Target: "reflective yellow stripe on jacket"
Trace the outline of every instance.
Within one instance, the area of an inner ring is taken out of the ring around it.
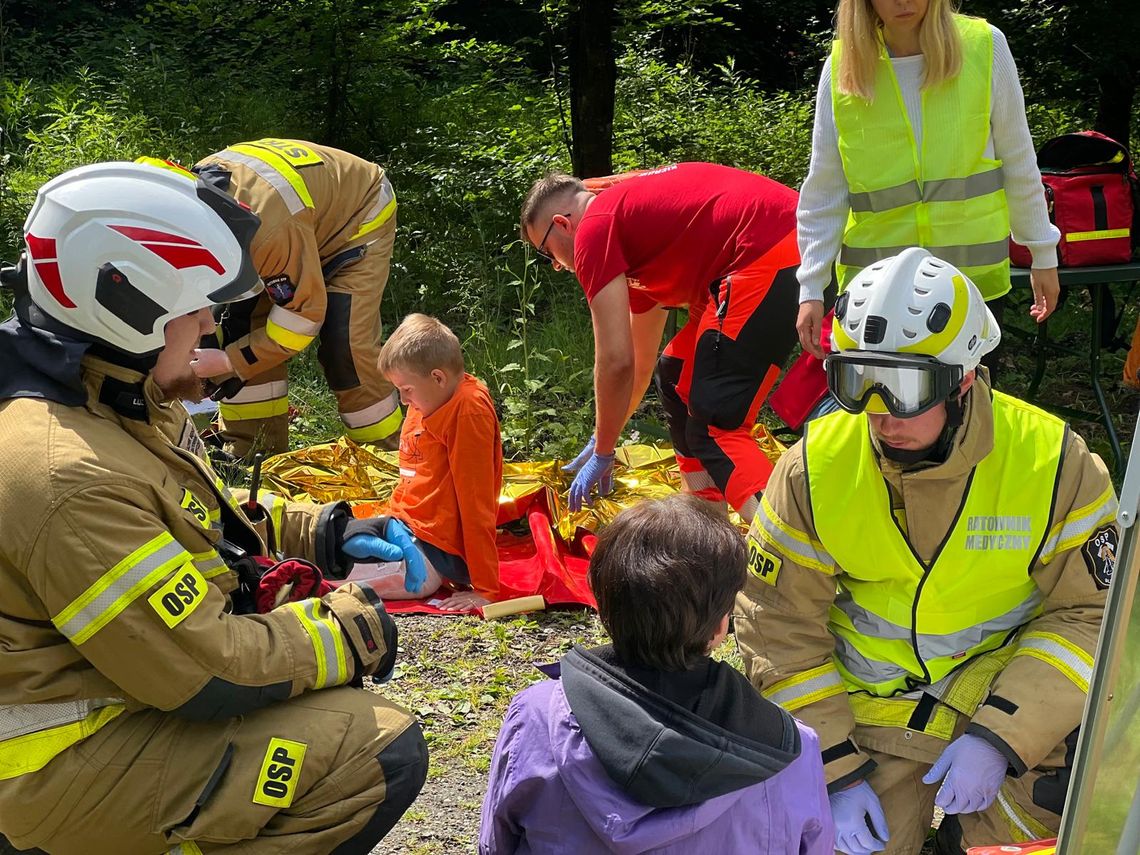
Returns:
[[[364,215],[364,220],[351,240],[355,240],[368,234],[377,229],[390,219],[395,212],[397,207],[395,192],[386,174],[382,179],[380,188],[375,202]]]
[[[846,692],[846,688],[834,664],[830,663],[795,675],[775,683],[762,692],[767,699],[779,705],[790,713],[819,700]]]
[[[310,598],[299,602],[290,603],[286,605],[297,617],[310,639],[316,662],[316,675],[314,688],[319,689],[342,684],[348,681],[349,677],[342,631],[336,619],[320,600]]]
[[[297,166],[321,164],[321,159],[310,149],[298,143],[293,146],[299,153],[295,156],[280,146],[289,141],[266,139],[231,146],[219,155],[223,159],[246,166],[272,186],[283,200],[291,214],[296,214],[305,209],[314,207],[314,202],[303,178],[298,171]]]
[[[1063,421],[1015,399],[993,392],[995,449],[977,466],[963,496],[953,528],[930,565],[921,564],[893,519],[888,490],[871,446],[867,417],[840,412],[813,422],[807,432],[805,452],[813,518],[820,542],[837,566],[838,593],[830,613],[829,628],[836,641],[836,662],[849,689],[886,697],[939,681],[971,659],[1006,644],[1016,631],[1039,614],[1043,598],[1029,572],[1047,533],[1056,478],[1066,430]]]
[[[837,78],[843,44],[836,42],[831,53],[832,97],[840,154],[848,184],[850,211],[837,267],[841,290],[860,269],[912,246],[923,246],[968,274],[988,301],[1009,291],[1008,235],[1010,230],[1001,160],[984,157],[990,133],[993,39],[989,25],[980,19],[954,16],[963,47],[962,69],[956,77],[922,93],[922,152],[918,150],[893,67],[881,38],[872,101],[840,92]]]
[[[168,533],[164,532],[136,549],[105,573],[51,620],[58,630],[77,646],[88,640],[145,592],[177,568],[191,561],[191,555]]]
[[[357,443],[381,441],[399,432],[403,421],[403,414],[400,408],[398,393],[394,392],[375,404],[361,410],[341,413],[341,419],[345,426],[345,435]]]
[[[119,699],[88,699],[69,702],[0,706],[0,781],[39,770],[48,764],[58,754],[89,736],[114,719],[125,710],[125,706]]]

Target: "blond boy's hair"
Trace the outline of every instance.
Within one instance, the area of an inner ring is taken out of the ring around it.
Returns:
[[[380,372],[386,376],[392,371],[407,370],[422,376],[428,374],[435,369],[442,369],[454,374],[462,374],[466,368],[460,343],[456,335],[444,324],[435,318],[419,313],[413,313],[404,319],[383,345],[380,353],[378,365]]]
[[[842,45],[838,73],[838,89],[842,94],[858,96],[869,102],[875,98],[874,82],[881,42],[881,21],[873,8],[871,0],[840,0],[837,11],[836,34]],[[926,90],[957,76],[961,69],[963,49],[958,31],[953,21],[957,0],[931,0],[919,30],[920,48],[925,61],[922,88]]]

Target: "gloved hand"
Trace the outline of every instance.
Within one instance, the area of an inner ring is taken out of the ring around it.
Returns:
[[[599,496],[608,494],[612,489],[614,454],[600,455],[595,453],[596,437],[592,436],[588,443],[574,460],[562,467],[562,471],[569,473],[577,473],[571,486],[569,496],[570,509],[575,512],[581,509],[583,503],[591,505],[590,495],[593,488],[597,487]]]
[[[405,523],[398,519],[386,517],[379,517],[371,519],[350,521],[345,528],[340,550],[353,559],[390,562],[403,560],[405,565],[404,588],[410,593],[418,593],[426,583],[427,575],[425,562],[412,533]]]
[[[884,850],[889,839],[886,819],[877,795],[866,780],[828,796],[836,829],[836,849],[849,855],[870,855]]]
[[[942,781],[934,803],[948,814],[972,813],[984,810],[993,803],[1006,776],[1009,763],[1004,755],[984,739],[970,734],[964,734],[953,741],[942,753],[930,770],[923,778],[923,783],[932,784]]]
[[[260,579],[256,593],[257,613],[265,614],[286,602],[295,602],[312,597],[319,598],[334,590],[334,586],[325,580],[320,570],[314,564],[302,559],[286,559],[275,564],[263,573]]]

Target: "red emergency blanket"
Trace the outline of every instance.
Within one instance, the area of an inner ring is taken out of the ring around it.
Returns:
[[[483,613],[487,617],[546,607],[597,607],[586,582],[587,565],[595,540],[594,532],[609,522],[623,509],[645,499],[665,497],[682,488],[672,448],[634,445],[617,448],[614,492],[573,513],[565,505],[570,478],[560,467],[562,460],[505,463],[497,518],[501,589],[499,600]],[[361,446],[343,438],[335,442],[302,449],[270,458],[262,464],[263,488],[291,501],[322,503],[337,500],[349,501],[356,517],[365,518],[384,513],[386,500],[400,476],[397,455]],[[438,609],[447,592],[439,592],[426,599],[385,601],[391,613],[459,614]],[[774,463],[784,449],[760,423],[752,430],[757,442]],[[539,598],[543,601],[526,603],[525,598]],[[743,524],[734,513],[729,518]]]
[[[541,596],[547,607],[583,607],[596,608],[596,602],[589,588],[586,577],[590,552],[594,542],[594,534],[579,528],[568,543],[552,528],[545,492],[526,497],[530,507],[520,508],[526,525],[516,524],[498,533],[497,544],[500,566],[500,605],[509,606],[509,601],[536,595]],[[448,594],[444,589],[426,598],[414,600],[385,600],[385,606],[390,613],[409,613],[450,615],[479,613],[474,609],[463,612],[441,610],[438,605]],[[353,511],[359,516],[367,515],[372,509],[366,504],[357,506]]]

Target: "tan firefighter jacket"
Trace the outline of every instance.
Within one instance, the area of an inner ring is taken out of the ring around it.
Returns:
[[[964,726],[1003,750],[1016,774],[1036,766],[1080,724],[1117,540],[1115,494],[1105,466],[1077,435],[1067,430],[1046,537],[1031,559],[1031,577],[1042,593],[1040,612],[999,649],[967,660],[939,683],[889,698],[878,698],[844,684],[835,663],[836,638],[829,630],[829,616],[845,571],[834,563],[816,532],[805,472],[804,441],[796,442],[778,462],[749,533],[750,575],[737,603],[736,634],[749,677],[764,694],[782,705],[818,732],[830,789],[836,790],[866,775],[873,766],[863,747],[930,763]],[[982,371],[967,398],[966,414],[945,463],[905,468],[879,456],[879,465],[897,523],[919,560],[928,566],[953,525],[975,465],[994,450],[994,428],[990,392]],[[997,536],[978,544],[1000,548]],[[875,545],[870,535],[864,548],[874,555]],[[833,466],[835,478],[845,473]]]
[[[267,495],[263,502],[278,522],[268,545],[237,509],[236,501],[207,464],[201,441],[181,402],[165,403],[150,377],[87,356],[82,363],[87,405],[71,407],[34,397],[0,401],[0,514],[4,532],[0,546],[0,780],[33,771],[119,714],[149,707],[196,719],[226,718],[315,689],[345,684],[388,663],[391,622],[374,594],[351,583],[321,598],[283,606],[266,615],[232,615],[228,596],[238,582],[217,551],[222,534],[256,554],[271,549],[323,563],[330,550],[332,506],[288,505]]]
[[[383,168],[347,152],[296,140],[266,139],[233,145],[200,161],[193,170],[222,188],[261,217],[261,223],[251,246],[253,261],[266,286],[264,298],[272,302],[265,324],[255,324],[247,335],[226,344],[226,351],[238,376],[246,380],[289,359],[313,341],[325,320],[327,300],[325,284],[340,268],[359,259],[366,250],[373,233],[396,213],[396,197]]]

